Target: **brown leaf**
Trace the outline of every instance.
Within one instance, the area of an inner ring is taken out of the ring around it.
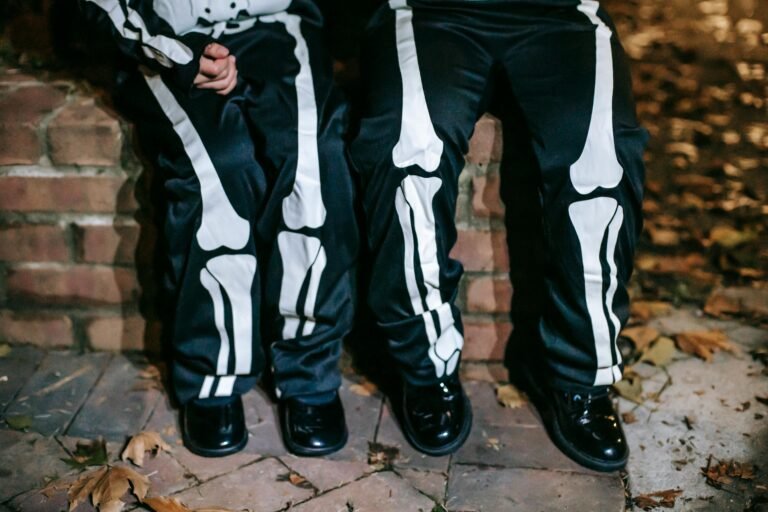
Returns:
[[[613,385],[614,390],[622,397],[631,401],[639,404],[643,402],[642,394],[643,390],[642,385],[642,380],[640,375],[630,370],[626,370],[622,379],[614,384]]]
[[[656,301],[633,301],[631,304],[631,313],[632,317],[640,321],[647,321],[653,318],[666,315],[672,311],[672,305],[666,302]]]
[[[645,361],[650,363],[657,367],[662,367],[667,365],[672,359],[676,351],[674,341],[670,338],[662,336],[652,343],[648,349],[644,351],[640,359],[641,361]]]
[[[502,406],[513,409],[519,408],[527,402],[525,396],[514,386],[510,384],[499,386],[495,389],[497,400]]]
[[[762,289],[750,287],[730,287],[715,289],[708,298],[704,308],[705,313],[715,316],[720,316],[724,314],[741,314],[758,318],[768,316],[768,289]]]
[[[130,439],[121,455],[121,460],[125,461],[129,460],[139,467],[143,465],[145,451],[149,451],[155,454],[161,451],[170,451],[171,447],[167,444],[157,432],[149,431],[143,431]]]
[[[680,236],[678,232],[671,229],[657,228],[649,225],[647,228],[651,241],[654,245],[667,247],[679,245],[680,241]]]
[[[627,412],[621,414],[622,419],[625,424],[631,424],[637,422],[637,420],[636,415],[632,412]]]
[[[710,455],[706,467],[702,468],[702,473],[706,478],[706,483],[714,487],[718,488],[732,483],[734,479],[747,480],[753,480],[755,477],[755,468],[752,464],[733,461],[720,461],[716,460]]]
[[[653,273],[689,273],[692,269],[704,266],[706,262],[705,258],[701,254],[695,253],[683,256],[664,256],[645,254],[640,255],[636,261],[637,268],[641,270]]]
[[[669,508],[673,508],[678,497],[682,495],[683,491],[679,489],[669,489],[667,490],[654,492],[637,496],[633,498],[635,505],[644,510],[651,510],[658,507]]]
[[[192,510],[185,506],[179,499],[171,497],[151,497],[145,499],[144,503],[156,512],[231,512],[230,510],[222,508],[205,508]]]
[[[349,390],[354,393],[360,396],[368,397],[378,393],[378,389],[376,385],[372,382],[364,378],[358,383],[350,384]]]
[[[745,243],[755,240],[758,237],[756,233],[749,231],[741,231],[729,226],[721,225],[713,228],[710,232],[708,242],[709,245],[716,244],[721,246],[727,249],[734,248]]]
[[[720,350],[724,350],[733,353],[737,352],[737,348],[729,341],[728,336],[723,332],[716,329],[711,331],[693,331],[681,332],[675,336],[675,340],[679,349],[686,353],[698,356],[708,362],[711,362],[714,353]]]
[[[91,497],[93,505],[99,508],[102,503],[111,507],[115,507],[114,501],[119,501],[129,489],[132,489],[133,493],[140,502],[144,499],[149,488],[150,483],[149,478],[141,474],[126,466],[112,466],[101,478],[91,493]]]
[[[660,336],[660,332],[654,328],[647,326],[638,326],[634,327],[626,328],[621,332],[621,335],[631,340],[634,344],[637,350],[641,352]]]
[[[399,456],[399,449],[394,446],[390,446],[374,442],[368,442],[369,449],[367,463],[373,465],[386,467],[390,466]]]
[[[73,510],[81,503],[85,501],[102,478],[109,470],[109,466],[102,466],[102,467],[86,473],[81,476],[70,486],[68,492],[69,512]]]

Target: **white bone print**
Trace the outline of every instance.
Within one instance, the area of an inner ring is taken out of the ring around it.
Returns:
[[[196,234],[196,238],[201,248],[206,251],[212,251],[224,247],[234,250],[239,250],[245,247],[251,235],[251,225],[247,220],[239,216],[230,202],[221,183],[215,168],[196,129],[173,95],[159,76],[145,76],[146,81],[183,144],[199,182],[202,202],[202,213],[201,224]]]
[[[318,228],[324,224],[326,212],[321,193],[320,168],[317,141],[318,119],[313,79],[309,59],[309,51],[300,29],[301,17],[283,12],[273,15],[259,17],[262,22],[278,22],[284,24],[288,33],[296,40],[294,54],[299,64],[299,71],[295,78],[298,108],[298,142],[296,175],[292,191],[283,201],[282,206],[283,219],[288,229],[297,230],[305,227]]]
[[[278,246],[283,266],[283,274],[278,305],[280,313],[284,317],[283,339],[294,339],[299,333],[300,322],[304,319],[304,326],[301,334],[306,336],[313,332],[316,321],[314,310],[319,288],[320,280],[327,261],[326,254],[319,239],[301,234],[290,232],[281,232],[278,236]],[[309,279],[306,299],[303,309],[299,305],[299,295],[308,277]]]

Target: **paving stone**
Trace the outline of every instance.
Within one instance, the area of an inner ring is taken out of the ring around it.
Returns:
[[[508,370],[500,363],[477,363],[468,361],[462,363],[460,369],[461,378],[463,382],[474,381],[497,382],[508,382]]]
[[[305,489],[295,486],[288,481],[279,479],[290,471],[277,460],[270,458],[250,465],[181,493],[177,497],[191,509],[221,507],[236,510],[246,509],[262,512],[275,511],[285,508],[289,504],[303,501],[314,495],[313,489]]]
[[[748,356],[737,357],[721,353],[716,355],[710,365],[693,357],[672,363],[667,369],[672,382],[656,401],[647,401],[639,408],[626,401],[619,402],[621,411],[632,410],[638,420],[625,426],[631,453],[628,468],[631,479],[632,495],[638,495],[673,488],[683,489],[684,494],[677,502],[674,510],[743,510],[746,505],[747,493],[741,495],[718,490],[707,485],[699,469],[705,466],[710,455],[718,459],[754,463],[760,468],[768,458],[768,408],[755,400],[755,396],[768,396],[768,380],[760,375],[761,366]],[[751,404],[747,410],[739,412],[746,402]],[[692,428],[686,426],[686,417]]]
[[[104,353],[79,355],[64,351],[51,351],[44,358],[36,371],[18,394],[16,398],[6,410],[5,416],[30,416],[32,421],[31,430],[48,436],[62,433],[86,399],[90,390],[99,377],[111,358],[111,354]]]
[[[77,449],[77,443],[88,443],[93,441],[95,439],[90,439],[77,437],[63,436],[57,436],[57,440],[71,456]],[[112,463],[120,461],[120,456],[126,442],[106,441],[107,457],[107,462]]]
[[[397,422],[392,416],[389,402],[383,407],[378,432],[376,438],[376,442],[389,446],[397,447],[399,450],[399,454],[393,465],[398,468],[412,468],[417,469],[432,470],[440,472],[447,472],[450,456],[434,457],[425,455],[415,450],[407,441],[404,437]]]
[[[494,387],[488,383],[470,382],[465,385],[466,392],[472,402],[475,417],[473,429],[468,440],[452,459],[454,463],[495,465],[509,467],[552,469],[581,472],[590,472],[567,457],[551,442],[541,422],[529,404],[513,409],[502,407],[496,400]]]
[[[433,499],[438,503],[442,504],[445,500],[446,486],[448,477],[447,473],[420,470],[405,468],[396,471],[399,475],[419,491]]]
[[[446,506],[449,511],[474,512],[507,512],[513,510],[528,510],[540,512],[572,510],[582,511],[620,512],[625,509],[623,486],[618,476],[607,477],[569,472],[549,471],[535,469],[478,467],[472,466],[455,465],[451,469],[448,487]]]
[[[0,358],[0,377],[3,378],[0,382],[0,413],[4,410],[32,375],[45,354],[40,350],[32,346],[13,346],[10,352],[7,356]]]
[[[107,367],[102,378],[97,383],[84,405],[73,421],[67,432],[68,436],[91,438],[101,436],[106,439],[120,441],[141,431],[159,398],[160,392],[154,389],[134,389],[140,371],[144,369],[148,363],[145,357],[134,354],[116,354]]]
[[[201,457],[190,452],[183,446],[178,425],[178,413],[171,408],[168,398],[164,396],[159,401],[145,429],[158,432],[169,445],[173,446],[172,457],[191,475],[202,481],[206,481],[218,476],[228,473],[257,460],[263,456],[256,451],[253,441],[253,437],[249,438],[249,443],[243,451],[226,457],[212,458]]]
[[[265,391],[258,387],[245,394],[243,398],[246,411],[246,420],[251,436],[248,447],[265,456],[282,456],[287,454],[281,438],[277,413],[277,405],[271,402]]]
[[[67,457],[66,453],[55,439],[41,436],[35,433],[25,433],[8,430],[0,431],[0,502],[27,491],[43,487],[47,481],[59,478],[74,471],[60,459]]]
[[[287,455],[281,458],[284,464],[308,480],[321,493],[356,480],[368,473],[374,472],[375,468],[362,461],[344,461],[330,460],[323,458],[315,458],[299,457],[292,455]]]
[[[434,506],[434,502],[420,493],[392,472],[381,472],[374,474],[299,505],[290,510],[297,512],[324,512],[354,510],[356,512],[406,512],[430,512]]]
[[[344,377],[339,392],[345,411],[345,416],[349,433],[349,439],[345,448],[327,457],[333,460],[349,460],[366,462],[368,457],[368,444],[375,439],[377,425],[382,405],[382,397],[379,393],[375,393],[371,396],[363,396],[350,390],[351,386],[356,383]]]

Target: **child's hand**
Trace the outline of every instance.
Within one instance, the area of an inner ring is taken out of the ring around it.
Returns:
[[[235,57],[229,54],[229,50],[225,47],[217,43],[211,43],[205,49],[200,59],[200,65],[199,72],[192,83],[201,89],[212,89],[218,94],[225,95],[232,91],[236,85],[237,81],[237,71]]]

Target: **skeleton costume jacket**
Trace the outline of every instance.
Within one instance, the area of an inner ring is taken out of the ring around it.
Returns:
[[[86,18],[98,28],[109,30],[121,51],[137,64],[118,76],[115,104],[135,122],[145,150],[163,179],[165,196],[164,243],[168,261],[164,282],[172,312],[170,343],[172,388],[180,402],[241,394],[251,389],[267,364],[272,367],[278,397],[331,394],[341,383],[338,367],[342,339],[351,327],[353,312],[352,277],[359,236],[352,203],[353,191],[342,138],[346,128],[346,106],[333,85],[332,61],[325,47],[322,15],[313,1],[304,0],[80,0]],[[226,96],[192,86],[202,52],[212,40],[222,44],[236,58],[237,86]]]

